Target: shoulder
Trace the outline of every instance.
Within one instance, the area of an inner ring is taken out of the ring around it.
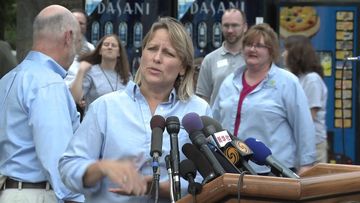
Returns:
[[[126,98],[123,91],[113,91],[115,92],[108,93],[101,96],[91,103],[92,108],[97,112],[101,113],[102,112],[104,113],[112,109],[116,106],[120,107],[126,102]]]
[[[210,109],[210,107],[208,103],[202,98],[194,94],[188,100],[184,101],[177,101],[183,103],[185,107],[185,109],[187,109],[190,111],[196,112],[200,114],[200,113],[203,114],[206,112],[208,112]]]
[[[101,67],[97,64],[93,64],[95,65],[91,65],[91,67],[87,73],[89,75],[94,75],[98,74],[102,72],[101,69]]]
[[[292,73],[288,70],[280,67],[274,64],[273,64],[271,68],[271,75],[272,73],[275,77],[280,78],[285,81],[291,81],[298,82],[299,80],[297,76]]]
[[[315,72],[311,72],[306,74],[305,74],[302,76],[301,77],[302,80],[311,82],[312,81],[317,81],[322,80],[321,76]]]
[[[194,94],[194,95],[191,96],[188,100],[188,102],[194,104],[203,105],[205,106],[209,104],[202,98]]]
[[[218,59],[221,55],[223,51],[223,49],[224,48],[220,47],[219,48],[211,52],[204,57],[204,61],[212,61]]]

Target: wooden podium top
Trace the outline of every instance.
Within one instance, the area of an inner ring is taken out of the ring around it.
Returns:
[[[196,199],[198,203],[203,202],[216,202],[231,196],[236,199],[239,190],[242,199],[244,197],[251,199],[260,199],[265,201],[258,201],[261,202],[268,202],[267,200],[285,201],[294,200],[310,200],[317,199],[326,200],[322,197],[331,197],[357,193],[359,200],[360,198],[360,166],[335,164],[317,164],[309,170],[302,174],[300,174],[301,179],[296,179],[279,177],[275,177],[252,175],[244,175],[242,184],[238,184],[241,178],[240,174],[225,174],[219,177],[207,184],[203,186],[203,190],[201,194],[197,195]],[[188,195],[178,201],[178,203],[192,202],[192,195]]]

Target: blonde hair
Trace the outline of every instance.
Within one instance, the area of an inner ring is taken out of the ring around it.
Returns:
[[[177,20],[173,18],[169,17],[162,17],[156,22],[152,26],[149,31],[143,39],[142,47],[143,51],[147,44],[153,37],[155,32],[159,29],[166,29],[169,33],[170,40],[180,59],[185,70],[185,74],[181,76],[179,75],[174,83],[174,87],[177,93],[178,99],[185,101],[191,96],[193,95],[193,90],[194,60],[194,50],[192,41],[190,37],[186,31],[183,25]],[[141,77],[140,73],[141,65],[136,73],[134,81],[140,85],[141,81]]]

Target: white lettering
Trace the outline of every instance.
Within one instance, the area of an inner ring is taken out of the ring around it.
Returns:
[[[111,2],[105,3],[101,2],[98,7],[98,14],[108,13],[112,15],[116,13],[117,10],[119,16],[122,15],[131,15],[136,14],[145,15],[149,15],[150,13],[150,4],[149,2],[145,3],[139,3],[137,2],[133,3],[127,2],[123,5],[122,3],[121,5],[121,0],[119,0],[114,4]],[[121,6],[122,4],[123,6],[123,7]]]
[[[209,14],[213,16],[216,14],[222,14],[226,9],[231,8],[237,8],[241,10],[244,10],[244,3],[242,0],[241,2],[237,1],[233,2],[229,2],[228,6],[226,6],[224,2],[220,1],[218,5],[214,4],[213,0],[209,3],[203,2],[200,4],[199,4],[196,2],[193,3],[190,8],[190,13],[193,15],[200,13],[204,14],[209,15]],[[241,6],[242,8],[239,7],[239,3],[241,3]]]

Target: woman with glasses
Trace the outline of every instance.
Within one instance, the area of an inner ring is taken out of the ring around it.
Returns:
[[[79,70],[74,81],[73,82],[70,87],[71,92],[75,100],[80,106],[85,107],[85,113],[87,110],[89,104],[102,95],[119,90],[124,90],[128,82],[132,79],[130,71],[129,64],[125,48],[122,45],[120,40],[117,35],[113,34],[104,36],[98,43],[94,51],[81,56],[79,57],[80,65]]]
[[[316,157],[315,146],[315,133],[306,97],[302,88],[295,75],[286,70],[279,68],[276,64],[280,55],[279,48],[279,42],[276,34],[272,28],[266,24],[259,24],[251,27],[245,35],[243,41],[243,53],[245,61],[245,65],[234,72],[225,79],[220,88],[219,94],[215,100],[213,108],[213,116],[222,124],[224,128],[234,133],[234,135],[243,140],[252,137],[262,142],[271,150],[274,157],[275,157],[288,168],[301,171],[305,170],[314,163]],[[270,171],[268,167],[258,165],[251,163],[258,174],[266,174]]]

